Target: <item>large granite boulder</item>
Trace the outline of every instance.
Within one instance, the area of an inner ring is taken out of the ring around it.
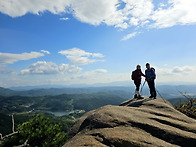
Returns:
[[[165,100],[160,98],[154,99],[145,98],[141,100],[131,100],[124,102],[118,106],[112,106],[110,105],[102,107],[96,110],[91,111],[87,113],[79,119],[76,122],[69,134],[72,138],[63,146],[66,147],[91,146],[103,147],[108,146],[115,147],[146,146],[165,146],[163,147],[177,146],[196,147],[196,120],[190,118],[176,110],[172,106],[169,102]]]

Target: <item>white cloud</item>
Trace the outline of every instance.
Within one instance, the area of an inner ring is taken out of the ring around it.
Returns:
[[[177,67],[169,68],[163,68],[155,67],[157,76],[157,81],[160,82],[196,82],[196,77],[193,75],[196,75],[196,66],[181,66],[183,67],[175,66]]]
[[[42,13],[46,11],[49,11],[54,14],[59,14],[63,12],[66,12],[66,7],[70,5],[70,1],[72,0],[40,0],[42,1],[38,0],[0,0],[0,11],[3,13],[8,15],[12,17],[16,17],[26,15],[24,14],[30,13],[40,15],[38,14]]]
[[[135,19],[142,20],[147,19],[151,12],[153,8],[153,4],[152,4],[151,0],[54,0],[56,1],[50,0],[42,0],[40,3],[40,0],[19,0],[15,1],[11,0],[0,0],[0,11],[12,17],[22,16],[28,13],[38,14],[48,11],[54,14],[72,13],[74,17],[80,21],[93,25],[99,25],[105,23],[106,25],[113,26],[124,29],[128,28],[130,24],[129,23],[131,19],[131,14]],[[120,8],[121,4],[126,4],[123,9]],[[67,18],[62,18],[59,20],[67,20]],[[132,25],[132,20],[131,23]]]
[[[12,80],[10,77],[6,79],[0,79],[0,85],[5,87],[27,85],[39,85],[54,84],[59,85],[80,84],[88,84],[103,83],[107,83],[119,81],[127,81],[127,83],[133,84],[132,80],[129,79],[129,77],[130,73],[110,73],[106,71],[108,70],[102,69],[96,69],[91,71],[81,72],[76,70],[76,72],[75,73],[72,69],[70,74],[68,74],[68,70],[66,69],[70,69],[70,65],[59,65],[59,66],[49,62],[47,62],[49,69],[40,73],[46,73],[46,74],[43,75],[47,78],[40,77],[38,76],[34,77],[34,80],[28,76],[12,78]],[[160,67],[152,66],[155,67],[156,73],[157,74],[156,83],[179,83],[196,82],[196,77],[193,75],[196,75],[196,66],[186,66],[167,68],[166,66]],[[45,63],[42,62],[43,68],[45,68]],[[51,69],[53,74],[48,74]],[[66,77],[65,74],[59,74],[58,73],[62,73],[60,72],[66,73]],[[57,73],[59,75],[58,76],[55,74],[53,73]],[[74,70],[76,66],[73,66]],[[43,71],[43,69],[39,69],[41,70]],[[30,74],[30,72],[27,73]],[[62,68],[64,67],[65,69]]]
[[[123,37],[121,40],[124,41],[134,37],[141,32],[134,32],[132,33],[131,33]]]
[[[73,65],[63,64],[59,65],[59,66],[56,64],[52,62],[40,61],[38,61],[38,62],[31,65],[30,65],[28,69],[25,69],[21,71],[22,76],[23,75],[28,74],[62,74],[73,73],[77,73],[81,71],[82,69],[82,68],[77,67]]]
[[[117,19],[119,18],[114,18],[116,17],[117,9],[118,0],[108,0],[110,1],[104,0],[73,0],[72,3],[73,14],[74,14],[76,18],[78,18],[80,21],[95,25],[98,25],[102,23],[103,22],[105,22],[109,24],[113,24],[115,25],[117,23]],[[116,19],[116,21],[114,22],[111,21],[111,16],[115,16],[112,18]]]
[[[129,25],[137,26],[139,23],[139,19],[133,17],[131,18],[129,23],[131,24]]]
[[[0,11],[13,17],[22,16],[29,12],[34,14],[38,14],[45,11],[50,11],[51,13],[58,14],[64,12],[65,14],[67,8],[71,9],[74,16],[81,21],[94,25],[99,25],[102,23],[106,23],[107,25],[111,25],[122,28],[126,28],[130,25],[140,25],[145,21],[149,19],[153,20],[155,22],[150,26],[161,28],[166,27],[170,27],[177,24],[181,24],[182,25],[196,23],[196,16],[192,15],[196,13],[196,1],[192,0],[169,0],[168,3],[171,6],[164,9],[165,4],[160,3],[160,6],[154,12],[153,0],[122,0],[122,1],[116,0],[109,1],[101,0],[68,0],[70,1],[58,0],[55,1],[51,0],[44,0],[40,2],[39,0],[19,0],[15,1],[11,0],[0,0]],[[117,9],[123,1],[126,6],[122,9]],[[63,20],[67,20],[67,18],[62,18]]]
[[[76,65],[84,65],[93,63],[98,61],[102,61],[103,60],[99,60],[93,58],[101,58],[104,56],[102,54],[98,53],[93,53],[87,52],[78,48],[71,48],[73,49],[63,50],[59,52],[59,53],[66,56],[66,58],[70,60],[71,64]],[[93,59],[90,59],[91,56]]]
[[[96,73],[107,73],[107,70],[103,69],[97,69],[92,72]]]
[[[156,10],[152,16],[152,20],[156,22],[150,25],[152,26],[150,27],[163,28],[171,27],[175,25],[180,25],[195,24],[196,22],[196,15],[193,14],[196,14],[196,1],[194,0],[169,0],[168,6],[169,5],[171,6],[167,7],[164,10],[163,8]]]
[[[187,71],[187,73],[192,71],[191,67],[186,66],[184,67],[174,67],[172,71],[172,73],[175,73],[173,74],[177,73],[181,73],[186,74]]]
[[[61,78],[60,78],[56,81],[55,79],[52,81],[61,82],[63,81],[70,84],[90,84],[94,83],[107,82],[107,80],[105,81],[103,80],[107,79],[102,77],[106,76],[106,74],[108,71],[104,69],[96,69],[91,71],[82,72],[78,74],[75,74],[68,77],[69,76]],[[107,78],[108,80],[108,75]]]
[[[105,77],[107,73],[107,70],[103,69],[98,69],[90,71],[82,72],[75,74],[64,76],[57,76],[54,78],[49,78],[48,80],[50,84],[62,85],[79,84],[87,84],[102,83],[106,82],[107,83],[110,78],[109,76]]]
[[[65,18],[60,18],[60,20],[66,20],[64,21],[71,19],[67,17],[63,17]]]
[[[41,50],[41,52],[48,54],[50,54],[50,52],[45,50]]]
[[[65,64],[61,64],[59,67],[59,72],[63,74],[66,73],[77,73],[83,70],[81,69],[83,68],[78,67],[74,65]]]
[[[123,0],[126,4],[126,5],[123,11],[124,11],[125,15],[129,15],[140,20],[144,20],[148,19],[151,14],[152,14],[154,6],[152,2],[154,0]]]
[[[177,25],[188,25],[196,23],[196,5],[196,0],[170,0],[157,2],[156,0],[54,0],[17,0],[0,0],[0,12],[8,15],[12,17],[16,17],[26,15],[24,14],[30,13],[38,15],[43,12],[48,11],[54,14],[60,14],[62,17],[62,14],[70,13],[78,20],[92,25],[96,25],[105,24],[109,26],[112,26],[123,29],[127,29],[129,27],[133,27],[162,28],[171,27]],[[65,17],[60,20],[66,20],[69,18]],[[157,7],[155,7],[155,2],[156,4]]]
[[[44,54],[39,52],[34,52],[26,53],[27,52],[19,54],[4,53],[0,53],[0,66],[6,66],[8,64],[12,64],[18,61],[24,60],[28,60],[36,58],[43,56],[44,56]]]

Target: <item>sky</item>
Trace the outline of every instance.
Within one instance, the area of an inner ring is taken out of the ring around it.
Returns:
[[[127,81],[131,83],[130,74],[136,67],[140,63],[143,73],[145,70],[145,64],[148,62],[155,68],[157,77],[156,83],[176,83],[180,84],[189,83],[196,83],[196,1],[194,0],[54,0],[0,0],[0,87],[34,86],[39,85],[61,85],[84,84],[106,83],[122,81]]]

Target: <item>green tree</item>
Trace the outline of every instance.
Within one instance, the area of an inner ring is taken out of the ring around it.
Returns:
[[[13,136],[5,140],[0,146],[11,146],[24,144],[27,140],[27,144],[29,144],[29,146],[36,147],[51,147],[62,146],[66,142],[68,138],[67,134],[62,131],[62,125],[60,124],[55,124],[53,125],[49,119],[44,116],[40,115],[37,115],[36,117],[18,126],[18,128],[19,134]]]
[[[186,98],[187,100],[187,102],[182,102],[178,105],[176,106],[174,106],[174,108],[188,116],[193,118],[196,119],[196,100],[195,96],[192,96],[188,94],[180,92],[180,94]]]

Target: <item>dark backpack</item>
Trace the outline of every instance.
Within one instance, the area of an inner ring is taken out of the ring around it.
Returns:
[[[151,67],[151,73],[153,70],[155,74],[155,68]],[[156,79],[156,75],[155,78],[153,79]]]
[[[132,74],[131,77],[133,81],[135,77],[134,78],[135,71],[132,71]]]

